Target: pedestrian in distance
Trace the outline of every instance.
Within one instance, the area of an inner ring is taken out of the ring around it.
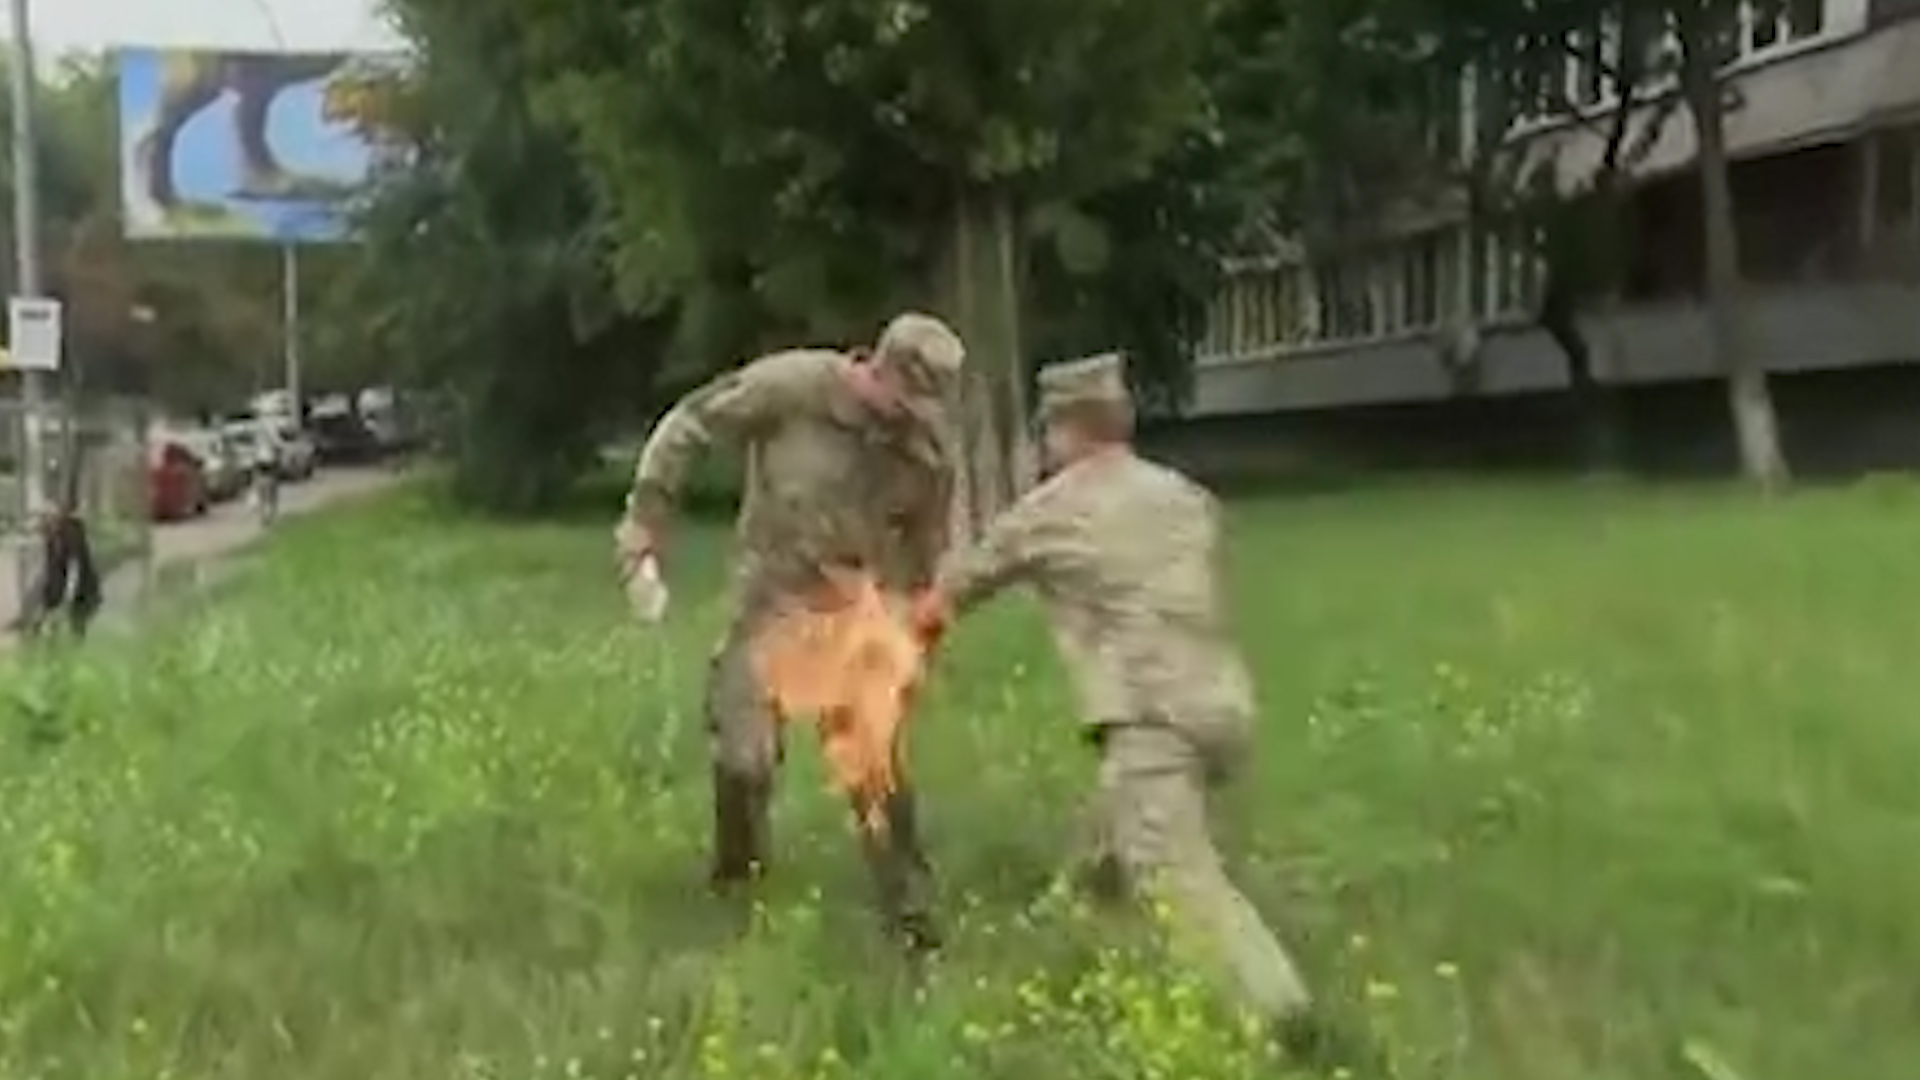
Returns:
[[[28,636],[39,637],[62,627],[76,641],[84,638],[104,602],[103,584],[85,521],[75,509],[66,505],[46,505],[36,515],[38,566],[23,601],[25,606],[15,621],[15,628]]]

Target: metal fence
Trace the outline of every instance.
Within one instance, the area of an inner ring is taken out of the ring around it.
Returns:
[[[0,534],[5,537],[6,557],[0,564],[0,622],[21,611],[21,597],[37,566],[38,547],[33,534],[34,498],[24,469],[35,456],[44,463],[39,497],[55,504],[71,502],[84,519],[103,575],[127,565],[150,566],[153,550],[147,479],[147,409],[138,401],[90,400],[70,409],[62,402],[50,402],[31,423],[18,399],[0,401]],[[37,440],[38,454],[29,448]]]

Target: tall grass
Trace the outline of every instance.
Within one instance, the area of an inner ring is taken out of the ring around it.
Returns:
[[[779,869],[750,909],[711,901],[702,890],[707,814],[698,682],[720,617],[724,533],[690,530],[675,546],[682,608],[663,632],[628,626],[609,581],[605,524],[504,528],[448,521],[415,496],[290,527],[206,603],[170,617],[149,636],[15,665],[0,682],[0,1077],[364,1080],[434,1077],[1243,1077],[1280,1075],[1256,1039],[1223,1020],[1196,984],[1157,961],[1146,928],[1038,891],[1066,851],[1092,770],[1042,625],[1016,602],[961,628],[915,730],[915,763],[943,885],[951,945],[925,978],[909,978],[877,936],[844,813],[807,746],[794,746],[777,814]],[[1891,486],[1759,504],[1710,492],[1454,488],[1241,504],[1233,511],[1233,595],[1266,702],[1261,753],[1219,814],[1237,876],[1293,942],[1325,996],[1374,1025],[1406,1076],[1494,1080],[1898,1078],[1920,1060],[1920,715],[1911,693],[1920,616],[1920,494]]]

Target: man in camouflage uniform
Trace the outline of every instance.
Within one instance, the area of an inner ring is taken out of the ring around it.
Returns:
[[[915,603],[915,619],[923,636],[936,638],[948,620],[1010,585],[1027,583],[1041,598],[1080,696],[1088,736],[1101,755],[1093,817],[1097,844],[1087,871],[1126,882],[1162,902],[1175,943],[1201,955],[1245,1005],[1290,1032],[1304,1023],[1310,998],[1289,956],[1224,871],[1207,825],[1207,790],[1247,748],[1255,709],[1250,677],[1223,622],[1216,570],[1221,516],[1214,497],[1190,479],[1132,453],[1133,404],[1118,354],[1046,367],[1039,375],[1039,403],[1051,476],[989,525],[975,546],[948,554],[931,589]]]
[[[738,525],[737,608],[710,667],[705,706],[712,737],[714,804],[714,883],[723,886],[755,877],[767,858],[768,801],[782,749],[772,711],[753,670],[749,649],[758,631],[783,602],[805,598],[833,568],[865,568],[890,589],[909,591],[926,587],[945,545],[957,467],[944,434],[945,406],[966,354],[954,331],[930,316],[906,313],[891,321],[869,354],[859,356],[828,349],[795,349],[762,357],[693,391],[662,418],[643,447],[616,541],[624,573],[631,576],[657,548],[666,517],[696,459],[716,441],[740,446],[746,459],[746,479]],[[929,868],[920,848],[912,793],[902,789],[886,806],[887,827],[863,840],[883,912],[915,948],[936,944],[928,906]]]

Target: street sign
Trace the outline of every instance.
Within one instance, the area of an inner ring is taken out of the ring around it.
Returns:
[[[52,372],[60,370],[63,345],[63,313],[61,303],[54,299],[11,297],[8,306],[8,366],[16,370]]]

